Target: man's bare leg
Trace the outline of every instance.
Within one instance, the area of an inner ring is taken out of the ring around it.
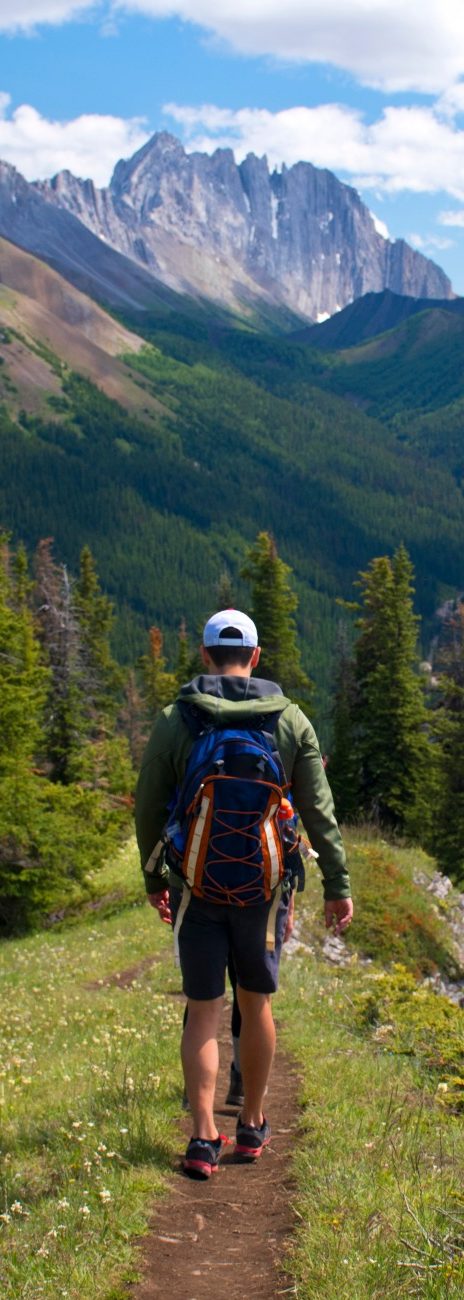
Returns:
[[[223,1004],[223,996],[217,999],[202,1001],[188,999],[188,1017],[184,1028],[181,1047],[181,1055],[187,1094],[193,1119],[193,1136],[209,1140],[219,1137],[213,1114],[215,1090],[219,1061],[218,1044],[217,1039]]]
[[[272,1012],[270,995],[254,993],[238,987],[237,993],[242,1019],[240,1039],[240,1057],[244,1091],[244,1104],[242,1108],[241,1117],[244,1124],[260,1128],[263,1122],[263,1101],[272,1065],[275,1050],[276,1034]]]

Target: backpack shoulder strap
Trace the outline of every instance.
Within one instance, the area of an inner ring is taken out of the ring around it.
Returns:
[[[213,724],[209,723],[206,714],[201,708],[194,704],[183,700],[177,700],[177,706],[183,721],[193,739],[196,740],[203,731],[213,730]]]

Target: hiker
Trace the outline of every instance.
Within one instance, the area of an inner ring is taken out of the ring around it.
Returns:
[[[217,1038],[225,988],[225,971],[230,950],[237,975],[237,995],[241,1015],[240,1058],[245,1100],[237,1122],[235,1155],[246,1161],[256,1161],[270,1140],[270,1128],[262,1109],[276,1045],[270,994],[276,991],[282,943],[292,933],[295,889],[299,872],[298,839],[292,828],[296,808],[320,862],[324,883],[326,925],[341,934],[351,922],[352,904],[344,851],[315,732],[302,711],[285,697],[278,684],[251,676],[260,659],[257,629],[247,614],[231,609],[213,614],[204,627],[201,656],[205,672],[181,689],[175,704],[164,709],[157,718],[144,755],[136,793],[136,830],[148,896],[163,921],[173,922],[188,1009],[181,1050],[185,1081],[193,1120],[193,1132],[182,1166],[191,1177],[206,1178],[217,1169],[224,1140],[217,1130],[213,1112],[218,1063]]]

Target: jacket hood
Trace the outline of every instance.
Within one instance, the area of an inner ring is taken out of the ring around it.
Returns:
[[[192,704],[206,712],[211,718],[223,721],[227,718],[236,723],[239,718],[257,715],[280,714],[290,703],[278,684],[264,679],[227,675],[214,675],[202,674],[181,688],[178,697],[178,703]]]

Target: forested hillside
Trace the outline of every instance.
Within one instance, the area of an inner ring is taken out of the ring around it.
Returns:
[[[299,599],[299,623],[304,663],[319,687],[319,714],[327,708],[327,691],[339,615],[337,597],[350,597],[356,574],[374,557],[405,543],[415,566],[419,612],[428,619],[440,601],[461,588],[464,515],[456,456],[459,443],[459,411],[448,403],[460,401],[464,328],[461,317],[436,311],[416,315],[396,330],[348,352],[325,354],[281,335],[259,333],[238,320],[235,324],[187,300],[184,313],[167,306],[125,315],[124,326],[146,343],[125,353],[119,404],[101,391],[102,377],[83,378],[60,348],[59,329],[49,342],[9,329],[1,337],[0,520],[31,548],[42,536],[54,535],[58,555],[75,569],[82,544],[91,545],[103,585],[118,606],[114,642],[119,657],[130,662],[143,650],[148,626],[162,625],[171,651],[182,617],[194,636],[216,601],[216,586],[224,567],[230,572],[236,600],[247,599],[239,574],[246,548],[261,529],[274,533],[282,557],[292,565]],[[26,384],[17,364],[18,345],[43,367],[39,409],[26,400]],[[448,412],[450,456],[442,445],[437,458],[437,426],[432,423],[423,437],[415,407],[439,417],[442,406]]]

